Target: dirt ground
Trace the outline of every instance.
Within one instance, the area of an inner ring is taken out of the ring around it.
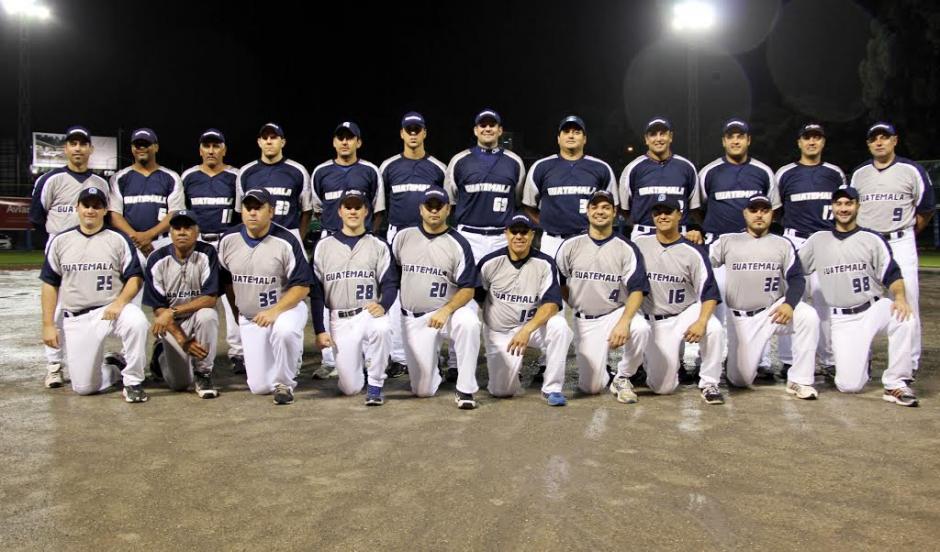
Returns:
[[[694,387],[663,398],[642,393],[638,405],[619,405],[610,395],[574,397],[573,359],[569,359],[567,408],[548,408],[535,385],[528,385],[524,396],[500,401],[481,392],[477,411],[457,411],[448,384],[432,399],[411,399],[406,377],[388,381],[386,406],[367,409],[361,397],[339,397],[335,380],[313,381],[309,375],[320,360],[309,340],[295,405],[276,408],[269,397],[251,396],[222,355],[216,365],[222,397],[211,401],[153,386],[148,404],[126,405],[118,392],[81,398],[68,389],[43,389],[44,362],[39,341],[39,288],[36,271],[0,272],[0,461],[0,550],[200,549],[205,550],[369,550],[542,550],[669,549],[673,550],[932,549],[940,535],[940,377],[938,367],[940,273],[921,273],[925,352],[916,387],[922,402],[920,408],[903,408],[883,402],[877,378],[859,395],[843,395],[823,382],[819,401],[805,402],[787,396],[781,382],[728,392],[725,406],[705,406]],[[884,341],[875,343],[874,376],[884,368]],[[529,384],[534,356],[529,354],[525,380]]]

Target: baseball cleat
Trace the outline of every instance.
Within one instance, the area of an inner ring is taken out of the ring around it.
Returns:
[[[719,405],[724,404],[724,399],[717,385],[710,384],[701,389],[702,399],[708,404],[713,405]]]
[[[818,399],[818,391],[812,386],[799,384],[788,380],[786,387],[786,392],[789,394],[794,395],[800,399],[809,400]]]
[[[126,362],[122,354],[116,353],[110,352],[112,353],[106,353],[104,357],[104,363],[117,367],[120,371],[126,368]]]
[[[44,386],[47,388],[58,388],[63,386],[65,379],[62,365],[59,363],[51,363],[47,365],[47,373],[44,379]]]
[[[408,368],[405,364],[397,362],[392,362],[387,366],[386,373],[389,378],[397,378],[408,373]]]
[[[455,401],[459,409],[468,410],[477,408],[477,403],[474,398],[472,394],[457,391],[455,397]]]
[[[151,380],[155,382],[159,382],[164,380],[162,373],[162,369],[159,358],[163,353],[163,344],[161,341],[157,341],[154,346],[150,362]]]
[[[293,404],[294,398],[291,389],[287,386],[283,384],[276,384],[274,392],[274,403],[277,405],[286,405]]]
[[[533,381],[542,381],[544,378],[544,374],[546,369],[546,365],[544,364],[540,364],[537,371],[533,376]]]
[[[918,406],[918,400],[913,390],[906,386],[895,389],[885,389],[882,398],[886,401],[895,403],[901,406],[912,407]]]
[[[552,392],[548,393],[543,393],[543,397],[547,402],[549,406],[565,406],[567,403],[566,398],[563,393],[559,392]]]
[[[335,377],[338,375],[335,366],[322,365],[315,369],[312,374],[312,379],[319,380],[323,380]]]
[[[146,402],[150,399],[141,385],[135,385],[125,386],[122,393],[126,402],[131,403],[141,403]]]
[[[791,367],[791,364],[787,363],[783,363],[780,370],[779,375],[780,378],[786,380],[788,376],[788,373]]]
[[[377,386],[369,385],[367,387],[367,392],[365,402],[365,406],[380,406],[384,404],[384,398],[382,392],[382,388]]]
[[[214,387],[210,373],[194,372],[194,385],[195,391],[200,398],[207,399],[215,398],[219,396],[219,391]]]
[[[616,376],[612,381],[609,387],[611,393],[615,396],[617,401],[626,404],[638,403],[638,398],[631,382],[630,378],[623,376]]]
[[[246,374],[246,370],[244,360],[244,358],[240,356],[232,356],[230,360],[232,367],[232,373],[236,375],[242,374]]]
[[[444,373],[445,379],[448,383],[455,383],[458,378],[458,372],[457,368],[447,368],[445,374]]]

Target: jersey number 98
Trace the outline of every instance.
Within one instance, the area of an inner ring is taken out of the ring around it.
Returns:
[[[853,292],[856,293],[861,293],[864,291],[870,291],[870,284],[869,277],[865,276],[867,277],[855,278],[852,280]]]
[[[261,292],[259,295],[259,307],[264,308],[271,307],[277,303],[277,290],[271,290],[266,292]]]

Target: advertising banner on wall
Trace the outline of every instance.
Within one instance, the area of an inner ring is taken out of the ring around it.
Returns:
[[[66,160],[64,150],[66,134],[39,132],[33,132],[33,163],[35,167],[49,168],[60,167],[66,165]],[[117,139],[113,137],[92,136],[92,143],[94,150],[89,161],[89,168],[95,170],[117,170],[118,159],[117,154]]]

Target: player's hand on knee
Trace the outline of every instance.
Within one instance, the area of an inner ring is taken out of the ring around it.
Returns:
[[[436,329],[440,329],[444,327],[450,317],[450,313],[446,309],[442,308],[434,312],[431,316],[428,321],[428,326]]]
[[[788,324],[792,320],[793,314],[793,308],[786,303],[783,303],[771,312],[771,322],[782,325]]]
[[[258,312],[252,320],[254,323],[260,327],[268,327],[272,325],[276,320],[279,314],[270,309],[269,309]]]
[[[703,236],[701,231],[697,230],[690,230],[685,233],[684,237],[688,240],[696,244],[704,244]]]
[[[699,343],[704,335],[706,330],[706,322],[695,321],[686,331],[684,335],[684,340],[689,343]]]
[[[319,349],[322,350],[329,348],[333,346],[333,342],[329,333],[327,332],[323,332],[316,335],[316,343]]]
[[[379,304],[374,302],[365,305],[364,307],[373,317],[377,318],[385,315],[385,309]]]
[[[891,311],[895,316],[897,320],[902,322],[908,319],[912,314],[912,310],[909,304],[905,301],[896,299],[892,304]]]
[[[519,356],[523,356],[528,345],[531,333],[523,326],[511,339],[507,346],[507,352],[513,355]]]
[[[610,335],[608,340],[610,348],[616,348],[624,345],[631,337],[629,326],[629,324],[618,324],[613,330]]]
[[[108,305],[104,310],[102,316],[102,320],[117,320],[119,317],[124,307],[124,303],[120,303],[116,301]]]
[[[42,340],[45,345],[56,349],[60,348],[58,333],[56,326],[54,325],[44,325],[42,331]]]

